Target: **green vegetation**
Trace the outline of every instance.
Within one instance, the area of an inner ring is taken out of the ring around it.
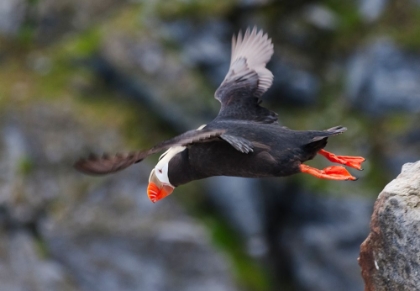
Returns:
[[[28,157],[22,157],[18,162],[18,167],[17,167],[19,174],[23,175],[21,176],[26,176],[30,174],[33,170],[35,166],[32,160]]]
[[[222,1],[212,2],[204,0],[200,0],[182,1],[183,0],[169,1],[162,0],[154,4],[150,4],[155,6],[156,12],[159,16],[165,19],[188,17],[189,18],[196,18],[216,16],[223,14],[234,5],[236,1],[230,0],[226,1]]]

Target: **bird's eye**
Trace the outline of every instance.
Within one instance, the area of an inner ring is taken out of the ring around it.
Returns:
[[[158,169],[158,172],[161,173],[162,173],[162,169]]]

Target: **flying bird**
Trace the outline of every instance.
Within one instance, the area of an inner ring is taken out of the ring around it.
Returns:
[[[293,130],[280,125],[276,114],[260,105],[262,96],[272,85],[273,75],[266,67],[273,53],[273,44],[268,35],[254,28],[232,37],[232,49],[230,67],[225,78],[215,93],[215,98],[222,104],[219,113],[211,122],[197,129],[188,131],[171,139],[162,142],[147,150],[124,154],[92,156],[78,160],[74,166],[77,170],[86,174],[99,175],[117,172],[141,161],[149,155],[165,151],[150,174],[147,192],[150,201],[156,202],[172,193],[174,188],[192,181],[213,176],[266,177],[278,177],[301,173],[306,173],[322,179],[341,180],[357,180],[342,166],[332,166],[322,169],[313,168],[303,163],[312,159],[318,154],[323,156],[332,162],[360,170],[364,158],[357,156],[340,156],[324,150],[328,138],[346,132],[346,127],[337,126],[324,130]]]

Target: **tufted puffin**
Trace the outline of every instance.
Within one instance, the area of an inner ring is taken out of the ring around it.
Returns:
[[[318,153],[330,161],[360,170],[364,158],[357,156],[340,156],[324,150],[329,137],[343,133],[347,129],[339,125],[326,130],[292,130],[279,124],[277,114],[261,106],[261,97],[272,84],[273,74],[265,67],[273,53],[273,45],[268,36],[255,28],[232,37],[232,49],[230,67],[225,78],[215,93],[215,97],[222,105],[215,119],[195,130],[191,130],[173,138],[162,142],[147,150],[123,154],[96,156],[80,159],[74,165],[77,170],[86,174],[100,175],[116,172],[141,161],[149,155],[164,151],[155,167],[150,174],[147,192],[150,201],[155,202],[171,194],[175,187],[196,180],[214,176],[261,177],[274,177],[287,176],[298,173],[306,173],[322,179],[341,180],[357,180],[342,166],[331,166],[321,170],[304,164],[304,162],[313,159]]]

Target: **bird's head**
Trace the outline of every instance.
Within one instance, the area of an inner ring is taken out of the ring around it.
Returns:
[[[158,164],[151,172],[149,178],[149,182],[147,192],[149,199],[154,203],[166,197],[172,193],[175,187],[171,185],[169,181],[168,174],[168,165],[167,163],[162,166]]]
[[[154,203],[166,197],[172,193],[175,187],[169,180],[169,170],[170,164],[172,160],[178,153],[182,152],[185,148],[184,146],[176,146],[170,148],[164,153],[160,156],[159,161],[155,167],[151,172],[149,178],[149,184],[147,189],[147,193],[150,200]],[[172,173],[174,169],[172,163]]]

